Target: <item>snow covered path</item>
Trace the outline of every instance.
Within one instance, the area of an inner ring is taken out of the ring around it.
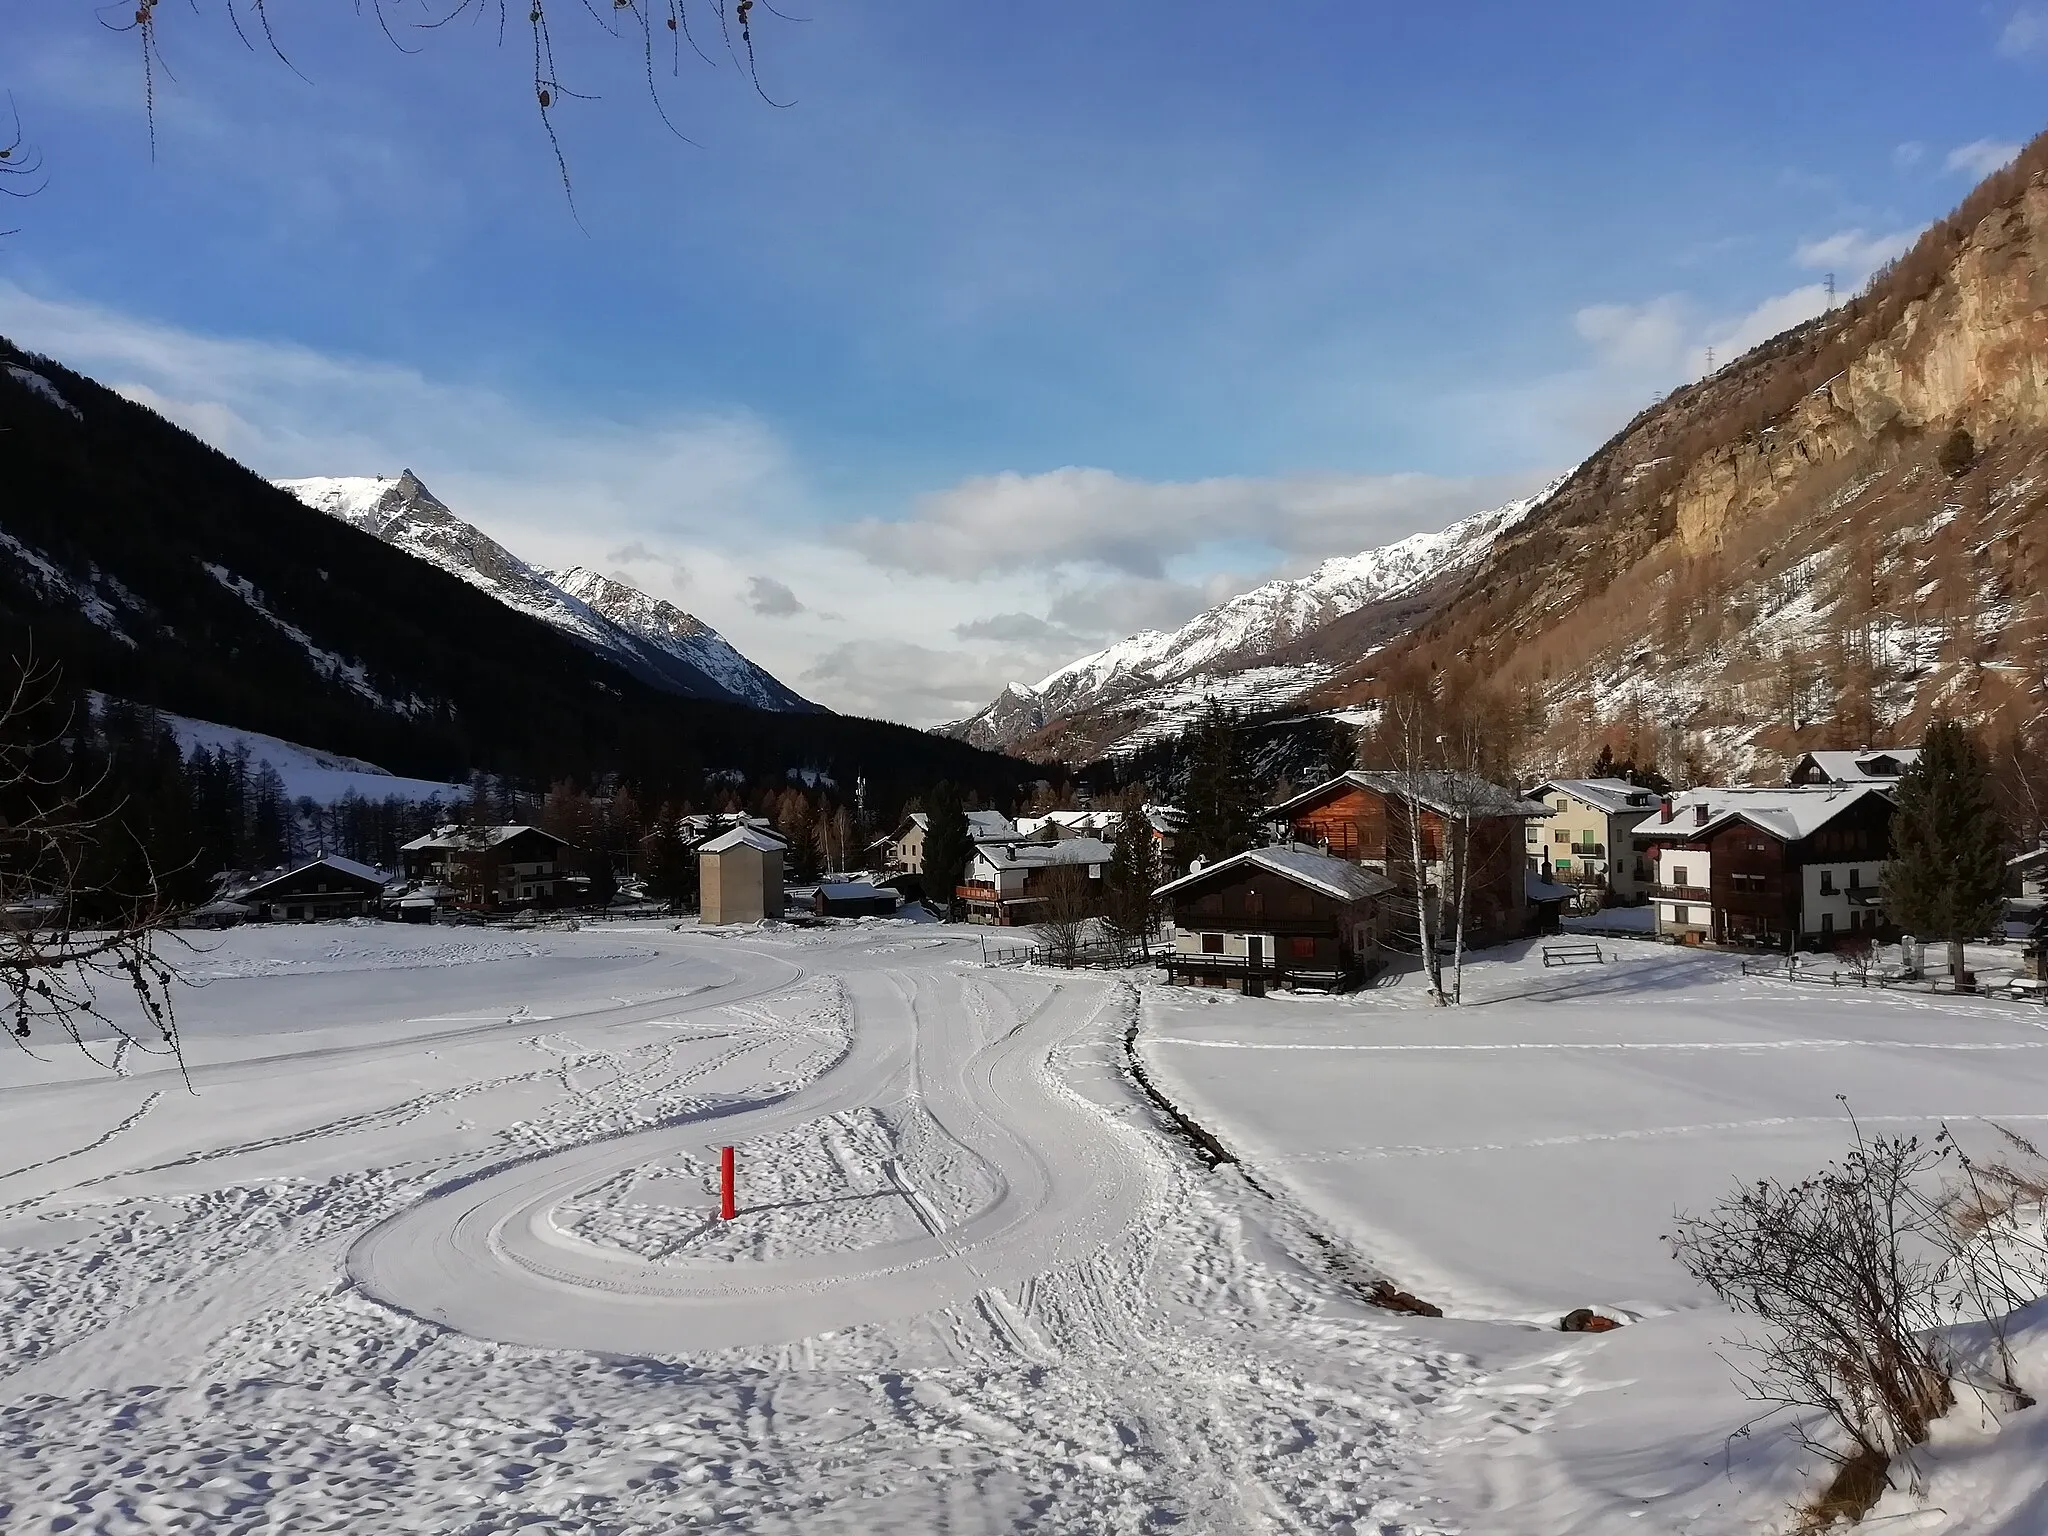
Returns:
[[[960,940],[875,926],[746,942],[660,932],[543,935],[436,950],[419,935],[377,928],[236,934],[204,962],[215,979],[185,1002],[197,1095],[143,1061],[122,1078],[24,1062],[0,1090],[0,1522],[10,1532],[666,1532],[703,1526],[760,1531],[1430,1531],[1425,1420],[1479,1389],[1454,1323],[1421,1328],[1375,1312],[1295,1259],[1263,1202],[1227,1171],[1208,1175],[1156,1126],[1118,1068],[1118,1041],[1135,1001],[1121,982],[982,971]],[[741,1147],[742,1218],[710,1221],[712,1147]]]
[[[480,1337],[547,1347],[657,1354],[795,1341],[811,1334],[953,1306],[1097,1251],[1158,1200],[1162,1178],[1127,1133],[1101,1135],[1102,1117],[1039,1069],[1051,1051],[1100,1022],[1104,989],[885,972],[856,975],[848,982],[852,1035],[846,1058],[811,1086],[754,1107],[739,1105],[462,1177],[366,1235],[350,1253],[348,1272],[366,1294]],[[738,1265],[723,1254],[648,1256],[582,1237],[562,1213],[577,1197],[662,1156],[765,1140],[861,1109],[879,1112],[890,1150],[873,1188],[748,1210],[739,1229],[801,1221],[820,1199],[881,1201],[906,1207],[917,1228],[864,1246],[792,1251]]]

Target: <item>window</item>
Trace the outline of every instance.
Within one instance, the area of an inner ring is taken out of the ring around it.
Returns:
[[[1256,916],[1262,913],[1263,904],[1261,893],[1255,889],[1247,889],[1244,894],[1243,903],[1245,913],[1250,916]]]
[[[1540,831],[1536,826],[1531,825],[1526,828],[1526,840],[1531,843],[1535,843],[1540,841]]]
[[[1690,923],[1689,907],[1683,904],[1673,906],[1673,921],[1675,925],[1686,925]]]
[[[1673,866],[1672,871],[1672,879],[1671,883],[1675,886],[1683,887],[1689,884],[1687,866]]]
[[[1833,872],[1825,869],[1821,874],[1819,890],[1821,895],[1832,895],[1836,893]]]
[[[1222,954],[1224,949],[1224,935],[1220,933],[1205,933],[1201,935],[1202,952],[1206,954]]]
[[[1848,882],[1848,889],[1853,891],[1861,888],[1860,869],[1853,868],[1849,871]]]
[[[1557,858],[1553,860],[1553,867],[1557,870],[1563,872],[1568,872],[1572,867],[1572,861],[1568,858]]]
[[[1553,802],[1556,810],[1562,812],[1568,810],[1568,802],[1564,797],[1559,797]]]
[[[1299,960],[1311,960],[1315,959],[1316,942],[1313,937],[1299,936],[1288,939],[1288,951],[1290,959]]]
[[[1823,935],[1832,934],[1834,925],[1834,913],[1825,911],[1821,916],[1822,931]]]
[[[1557,843],[1569,843],[1571,840],[1571,835],[1569,831],[1560,829],[1553,832],[1553,841]]]

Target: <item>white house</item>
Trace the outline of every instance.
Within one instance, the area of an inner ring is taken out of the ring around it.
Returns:
[[[871,844],[869,850],[881,868],[898,875],[921,875],[924,867],[924,842],[929,826],[929,816],[922,811],[906,815],[891,833]],[[1022,835],[1016,824],[999,812],[991,810],[970,810],[965,813],[971,838],[977,841],[1016,838]]]
[[[1046,843],[1004,840],[977,842],[959,893],[969,921],[1004,926],[1027,925],[1039,920],[1048,895],[1047,887],[1055,871],[1072,868],[1082,871],[1098,905],[1105,870],[1115,853],[1111,845],[1097,838],[1082,836]]]
[[[1547,780],[1528,791],[1528,798],[1544,803],[1553,812],[1546,822],[1530,822],[1525,835],[1531,871],[1539,873],[1547,861],[1557,884],[1601,892],[1600,904],[1636,904],[1649,895],[1655,872],[1636,856],[1634,829],[1658,810],[1656,793],[1621,778]]]

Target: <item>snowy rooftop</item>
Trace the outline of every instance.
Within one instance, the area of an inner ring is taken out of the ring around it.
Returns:
[[[787,843],[773,834],[752,826],[734,827],[720,836],[703,843],[698,850],[702,853],[719,853],[745,846],[763,852],[786,852]]]
[[[1481,815],[1516,817],[1543,817],[1552,814],[1551,808],[1474,774],[1459,771],[1431,769],[1412,772],[1385,770],[1352,770],[1268,809],[1268,816],[1283,817],[1334,791],[1349,786],[1370,790],[1392,799],[1411,800],[1436,811],[1463,814],[1468,808]]]
[[[1113,810],[1060,810],[1033,816],[1019,817],[1015,823],[1015,830],[1026,837],[1038,834],[1049,826],[1056,826],[1067,831],[1099,831],[1113,834],[1122,821],[1121,813]]]
[[[861,900],[895,898],[899,894],[892,889],[879,887],[865,882],[825,882],[816,887],[817,892],[829,900]]]
[[[1298,846],[1282,844],[1246,851],[1196,870],[1159,888],[1155,894],[1166,895],[1208,880],[1223,872],[1246,867],[1260,868],[1343,901],[1366,900],[1393,890],[1393,883],[1384,876],[1352,862]]]
[[[337,855],[323,855],[284,870],[265,874],[241,887],[238,892],[224,898],[235,901],[245,900],[269,887],[316,869],[328,869],[343,875],[376,884],[381,888],[389,878],[385,872],[363,863]]]
[[[1795,780],[1824,779],[1835,784],[1886,783],[1895,781],[1904,771],[1918,762],[1922,750],[1918,748],[1884,748],[1856,750],[1822,750],[1806,753],[1792,771]]]
[[[1636,828],[1639,839],[1658,836],[1688,841],[1720,828],[1732,819],[1740,819],[1786,842],[1806,838],[1867,797],[1885,792],[1882,784],[1827,784],[1808,786],[1774,786],[1700,787],[1671,796],[1672,816],[1669,824],[1654,816]]]
[[[1548,779],[1529,791],[1530,798],[1542,799],[1554,791],[1573,796],[1605,812],[1612,814],[1638,809],[1651,810],[1657,808],[1658,796],[1652,791],[1625,779],[1600,778],[1596,779]]]
[[[448,824],[400,846],[402,851],[414,852],[477,848],[493,848],[522,834],[531,832],[567,847],[566,841],[539,828],[526,824],[509,824],[489,826],[465,827],[459,824]]]
[[[977,840],[977,854],[993,866],[1031,868],[1070,864],[1079,865],[1107,863],[1115,852],[1109,843],[1090,836],[1079,836],[1052,843],[1021,843],[1004,840]]]

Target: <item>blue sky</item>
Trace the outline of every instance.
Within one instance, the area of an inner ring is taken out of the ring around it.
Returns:
[[[239,43],[220,0],[165,7],[153,162],[134,37],[105,30],[88,0],[0,0],[9,14],[1,72],[49,175],[0,247],[0,330],[147,398],[266,474],[418,473],[452,505],[537,562],[596,564],[686,606],[824,703],[929,724],[1142,625],[1171,623],[1253,581],[1418,531],[1524,491],[1587,452],[1657,392],[1816,309],[1824,270],[1849,289],[2048,119],[2048,6],[1724,3],[1711,6],[1313,3],[946,4],[936,0],[801,0],[801,23],[754,12],[768,105],[724,56],[658,76],[675,139],[650,106],[638,55],[556,0],[563,83],[598,96],[557,112],[576,187],[573,218],[534,118],[517,3],[500,49],[495,14],[424,32],[413,24],[456,0],[385,0],[402,53],[346,0],[273,7],[296,73]]]

